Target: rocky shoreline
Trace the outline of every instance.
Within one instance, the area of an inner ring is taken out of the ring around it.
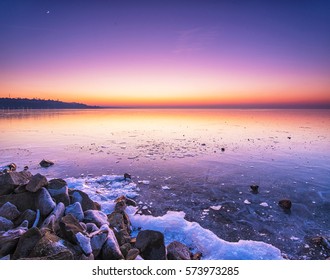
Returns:
[[[13,162],[0,172],[0,259],[16,260],[20,259],[29,260],[133,260],[137,259],[154,260],[196,260],[201,258],[201,253],[193,254],[187,246],[177,241],[172,242],[165,247],[163,232],[151,230],[140,230],[135,238],[132,234],[132,227],[129,217],[125,211],[127,206],[136,206],[135,201],[124,196],[118,197],[115,201],[115,210],[108,215],[102,212],[101,206],[82,191],[69,189],[67,183],[62,179],[53,179],[48,181],[46,177],[38,173],[33,175],[28,170],[28,166],[21,171],[16,171],[16,166]],[[40,165],[46,167],[51,166],[51,162],[42,161]],[[128,174],[124,174],[121,180],[132,180]]]

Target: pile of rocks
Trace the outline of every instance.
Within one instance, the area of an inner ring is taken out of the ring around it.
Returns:
[[[33,175],[27,170],[16,172],[16,166],[0,174],[0,259],[47,259],[51,260],[60,259],[66,260],[73,259],[99,259],[109,260],[126,259],[130,260],[139,259],[157,260],[174,259],[201,259],[201,254],[192,254],[187,246],[177,241],[173,242],[166,247],[164,243],[164,236],[161,232],[149,230],[141,230],[135,239],[131,235],[132,226],[129,218],[125,211],[127,205],[136,205],[134,201],[123,196],[117,199],[114,211],[107,215],[102,211],[99,204],[91,200],[87,194],[79,190],[68,189],[67,183],[61,179],[53,179],[48,181],[46,177],[40,174]],[[126,180],[130,180],[126,175],[122,177]]]

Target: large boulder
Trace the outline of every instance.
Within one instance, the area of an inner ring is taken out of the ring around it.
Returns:
[[[177,241],[172,241],[167,247],[167,259],[172,260],[191,260],[191,254],[189,248],[185,245]]]
[[[157,231],[149,230],[144,230],[139,232],[137,236],[135,245],[137,249],[139,249],[141,257],[146,260],[165,260],[166,258],[166,249],[164,243],[164,236],[161,232]]]
[[[107,239],[104,244],[102,248],[101,257],[104,260],[115,260],[124,259],[124,257],[121,252],[120,247],[118,243],[114,233],[113,230],[108,227],[108,225],[103,225],[100,229],[100,230],[104,230],[108,232]]]
[[[20,215],[20,211],[18,211],[17,207],[13,204],[9,202],[7,202],[1,206],[0,209],[0,216],[1,216],[8,219],[9,220],[13,221],[15,219]]]
[[[46,217],[51,213],[54,208],[55,208],[56,204],[53,200],[46,188],[42,187],[37,193],[36,202],[36,208],[40,210],[40,212],[41,216]]]
[[[0,234],[0,258],[1,258],[9,254],[13,254],[17,245],[18,242],[22,235],[28,230],[27,226],[27,222],[23,222],[19,227],[6,231],[1,231]]]
[[[26,258],[29,256],[33,249],[42,237],[42,233],[40,231],[37,227],[33,227],[26,231],[20,238],[15,251],[12,258],[15,259]]]
[[[90,255],[92,252],[91,241],[90,237],[89,237],[85,235],[80,232],[78,232],[75,237],[76,237],[77,243],[80,247],[85,255]]]
[[[108,227],[104,226],[102,229],[95,231],[91,234],[90,233],[91,241],[91,245],[94,257],[97,258],[99,255],[102,249],[102,248],[108,237]]]
[[[36,244],[29,255],[28,258],[47,258],[51,256],[57,255],[61,253],[65,255],[65,258],[72,259],[73,259],[73,255],[69,248],[66,246],[64,240],[48,231],[45,231],[43,236]]]
[[[65,207],[63,203],[59,202],[56,206],[46,219],[42,223],[40,228],[47,228],[53,231],[53,232],[57,232],[59,229],[59,224],[60,220],[63,216],[65,211]]]
[[[23,222],[24,220],[28,221],[28,227],[31,228],[36,219],[36,211],[29,209],[28,209],[21,213],[21,214],[14,222],[16,226],[17,226]]]
[[[47,178],[39,173],[36,174],[32,176],[32,177],[26,186],[26,190],[32,192],[36,192],[43,187],[46,187],[48,183]]]
[[[15,172],[8,172],[4,174],[0,175],[0,196],[3,195],[9,194],[13,192],[15,188],[27,185],[32,175],[31,173],[27,171],[23,171],[19,172],[13,171]]]
[[[81,233],[85,234],[85,230],[74,216],[70,214],[69,214],[61,218],[60,224],[59,222],[60,228],[61,236],[65,239],[69,241],[74,244],[78,244],[77,237],[76,239],[76,234],[80,232]]]
[[[0,205],[7,203],[5,202],[9,202],[16,206],[18,210],[22,212],[28,209],[36,210],[36,207],[35,203],[36,199],[36,195],[35,193],[27,192],[22,192],[24,193],[11,194],[0,196]]]
[[[79,202],[75,202],[75,203],[68,205],[65,209],[65,214],[72,214],[79,222],[83,221],[84,217],[84,213],[82,209],[81,204]]]
[[[125,212],[121,211],[115,211],[108,215],[108,219],[109,225],[111,228],[115,229],[115,234],[118,241],[120,245],[130,242],[131,236],[130,238],[131,228],[130,230],[131,224],[128,216]]]
[[[90,199],[88,195],[82,191],[78,190],[70,190],[69,188],[69,193],[71,200],[71,204],[77,202],[78,202],[81,204],[83,211],[92,210],[100,210],[98,205]]]
[[[82,220],[86,223],[93,223],[97,226],[100,227],[105,224],[108,225],[109,223],[106,214],[100,211],[96,210],[88,210],[84,212],[84,220]]]
[[[53,179],[48,182],[47,189],[54,200],[55,198],[56,203],[62,202],[65,206],[68,206],[70,203],[70,199],[68,190],[68,186],[66,182],[62,179]]]

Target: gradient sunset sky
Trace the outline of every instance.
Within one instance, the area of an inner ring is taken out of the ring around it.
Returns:
[[[159,105],[215,106],[220,105],[301,105],[330,104],[330,1],[279,0],[275,1],[221,0],[180,1],[100,0],[0,0],[0,97],[18,97],[54,99],[98,105],[122,106]]]

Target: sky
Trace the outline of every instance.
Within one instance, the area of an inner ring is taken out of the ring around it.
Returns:
[[[0,97],[56,99],[102,106],[205,106],[209,107],[226,106],[330,106],[330,1],[279,0],[275,1],[229,0],[182,0],[178,1],[166,0],[151,1],[141,0],[0,0]]]

